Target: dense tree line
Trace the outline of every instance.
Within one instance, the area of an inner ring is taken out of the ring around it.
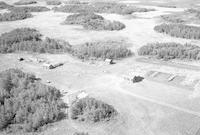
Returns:
[[[24,51],[30,52],[47,53],[69,53],[81,59],[85,59],[96,58],[104,59],[109,58],[116,59],[128,57],[132,55],[132,52],[128,49],[124,43],[115,41],[107,41],[97,42],[87,43],[79,45],[73,46],[71,45],[67,42],[60,40],[53,39],[47,38],[43,40],[41,35],[37,30],[28,28],[19,28],[6,33],[5,33],[0,36],[0,53],[8,53]]]
[[[184,45],[176,43],[171,42],[173,43],[155,43],[146,45],[140,48],[138,52],[140,54],[138,55],[150,56],[154,56],[160,59],[170,60],[171,59],[179,59],[196,60],[200,60],[200,47],[195,45],[187,44]]]
[[[0,14],[0,22],[3,21],[13,21],[26,19],[32,17],[32,14],[29,12],[42,12],[51,10],[45,7],[39,6],[33,6],[27,7],[27,6],[25,7],[9,7],[10,12],[5,12],[7,13]]]
[[[2,1],[0,1],[0,9],[7,9],[12,7],[14,7]]]
[[[0,14],[0,22],[7,21],[13,21],[26,19],[32,17],[32,14],[27,12],[22,11],[18,12],[11,11],[11,12]]]
[[[72,119],[83,121],[88,121],[97,122],[102,121],[109,120],[114,117],[117,113],[113,106],[107,104],[99,100],[97,100],[93,98],[86,97],[86,98],[81,99],[74,103],[72,105],[70,109],[70,115]]]
[[[16,29],[7,33],[2,34],[0,37],[0,53],[7,53],[23,51],[33,52],[46,53],[54,53],[69,52],[71,47],[68,42],[63,41],[54,39],[47,38],[44,40],[41,39],[42,36],[37,30],[28,28],[20,28]]]
[[[97,42],[87,43],[80,45],[74,46],[71,52],[73,55],[81,59],[87,59],[85,60],[92,58],[107,59],[105,58],[116,59],[125,58],[131,56],[132,54],[132,53],[123,43],[115,41],[100,41],[102,42]]]
[[[189,39],[200,39],[200,27],[195,26],[191,26],[182,24],[160,24],[162,25],[158,25],[154,27],[154,30],[160,33],[165,33],[170,35],[174,37],[177,37]]]
[[[34,0],[20,0],[20,1],[13,3],[16,5],[23,5],[36,4],[38,2]]]
[[[112,21],[106,20],[102,17],[102,16],[94,14],[95,13],[81,13],[77,14],[69,15],[65,21],[64,24],[75,24],[82,25],[85,29],[96,30],[111,30],[109,31],[116,30],[121,30],[125,28],[125,25],[120,22],[116,21],[110,22]]]
[[[0,73],[0,130],[3,130],[7,128],[11,129],[21,129],[27,131],[34,131],[38,130],[41,126],[57,121],[64,117],[64,113],[63,112],[66,107],[65,103],[61,99],[61,95],[60,91],[53,87],[42,84],[34,75],[25,73],[20,70],[16,69],[10,69]]]
[[[49,5],[58,5],[63,4],[59,1],[57,0],[50,0],[46,1],[46,4]]]
[[[146,12],[154,10],[154,9],[139,8],[132,6],[128,6],[125,4],[116,3],[106,2],[95,2],[97,3],[85,4],[71,4],[63,6],[57,7],[54,8],[55,11],[57,11],[71,13],[77,13],[90,12],[103,13],[107,13],[124,14],[131,14],[135,12]]]
[[[10,12],[43,12],[51,10],[50,9],[46,7],[42,6],[22,6],[18,7],[15,7],[8,9],[12,11]]]

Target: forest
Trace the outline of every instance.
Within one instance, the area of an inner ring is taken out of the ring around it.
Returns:
[[[113,106],[107,104],[99,100],[94,99],[94,98],[87,97],[82,99],[72,104],[71,108],[70,109],[70,117],[75,120],[84,121],[90,121],[94,122],[107,121],[111,119],[112,118],[117,115],[117,111],[115,110]]]
[[[69,15],[66,20],[65,20],[63,24],[71,24],[82,25],[85,29],[92,30],[107,30],[111,31],[116,30],[121,30],[125,28],[125,25],[120,22],[116,21],[110,22],[112,21],[106,20],[101,16],[93,13],[81,13],[77,14]]]
[[[164,33],[169,35],[173,37],[176,37],[190,39],[200,39],[200,27],[195,26],[191,26],[182,24],[160,24],[162,25],[158,25],[154,27],[154,30],[160,33]]]
[[[67,106],[61,99],[61,95],[60,91],[53,87],[42,84],[35,76],[31,74],[25,73],[18,69],[9,69],[0,73],[0,130],[6,130],[11,131],[21,130],[30,132],[39,130],[43,126],[50,123],[57,121],[65,117],[64,110]]]
[[[42,40],[42,36],[37,30],[29,28],[19,28],[3,34],[0,37],[0,53],[8,53],[24,51],[29,52],[48,53],[60,53],[69,52],[71,48],[71,47],[68,42],[67,42],[60,40],[53,39],[46,37],[46,39]]]
[[[55,12],[56,11],[70,13],[80,13],[87,12],[104,13],[112,13],[124,15],[131,14],[135,12],[145,12],[152,11],[155,9],[140,8],[132,6],[127,6],[126,4],[122,4],[111,2],[94,2],[96,3],[88,4],[70,4],[58,7],[53,8]]]
[[[73,56],[75,56],[79,58],[79,59],[83,59],[87,60],[91,58],[99,59],[103,59],[103,60],[107,58],[113,59],[117,59],[129,57],[133,55],[133,53],[127,48],[125,43],[120,42],[116,41],[98,41],[100,42],[95,42],[87,43],[75,46],[73,46],[72,52],[71,52]]]
[[[195,60],[200,60],[200,47],[195,45],[188,44],[184,44],[184,45],[176,43],[171,42],[169,43],[154,43],[148,44],[144,46],[143,46],[138,50],[138,54],[144,56],[153,56],[159,59],[169,60],[174,59],[178,59]]]

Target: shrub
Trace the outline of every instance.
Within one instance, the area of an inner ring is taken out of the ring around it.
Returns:
[[[74,46],[71,53],[75,56],[81,59],[87,59],[94,58],[107,59],[105,58],[114,59],[118,59],[128,57],[132,55],[132,52],[128,49],[127,49],[126,45],[121,42],[113,41],[103,41],[101,42],[85,43],[85,44]]]
[[[167,60],[174,59],[179,59],[196,60],[200,60],[200,47],[198,46],[187,44],[183,45],[176,43],[152,43],[154,44],[149,44],[142,47],[138,50],[139,55],[150,56],[154,56],[159,59],[163,59]]]
[[[60,119],[63,114],[63,110],[66,106],[61,99],[61,95],[60,91],[53,87],[44,85],[38,81],[34,75],[25,73],[20,70],[16,69],[10,69],[0,73],[0,126],[0,130],[4,129],[11,125],[16,125],[24,130],[29,131],[37,131],[40,127],[49,123],[54,122]]]
[[[45,53],[54,53],[69,52],[71,47],[68,43],[64,41],[47,38],[46,39],[42,41],[41,36],[42,36],[37,30],[28,28],[23,28],[19,29],[16,29],[10,32],[2,34],[0,38],[0,53],[8,53],[22,51],[34,52]]]
[[[59,1],[54,0],[53,0],[46,1],[46,4],[49,5],[58,5],[63,4]]]
[[[154,27],[154,30],[160,33],[165,33],[170,35],[174,37],[177,37],[189,39],[200,39],[200,27],[192,26],[185,25],[181,24],[160,24],[162,25],[158,25]]]
[[[105,20],[102,16],[94,14],[95,13],[81,13],[77,14],[69,15],[65,21],[64,24],[73,24],[84,25],[82,26],[86,29],[95,30],[111,30],[109,31],[116,30],[121,30],[125,28],[125,25],[120,22],[116,21],[110,22],[112,21]]]
[[[75,4],[67,5],[59,7],[55,7],[54,9],[55,11],[71,13],[77,13],[90,12],[103,13],[107,13],[124,14],[131,14],[135,12],[145,12],[155,10],[153,9],[139,8],[131,6],[128,6],[124,4],[115,3],[107,2],[95,2],[97,3],[89,4]]]
[[[112,106],[105,103],[101,101],[97,100],[96,99],[87,97],[79,100],[73,104],[72,105],[70,109],[71,117],[72,119],[76,120],[87,121],[98,122],[102,121],[109,120],[114,117],[117,113],[117,112]]]
[[[20,0],[20,1],[13,3],[16,5],[23,5],[36,4],[38,2],[34,0]]]
[[[6,3],[2,1],[0,1],[0,9],[7,9],[12,7],[13,6],[9,5]]]
[[[46,7],[40,6],[24,6],[20,7],[14,7],[9,9],[13,12],[43,12],[51,10],[50,9]]]
[[[21,20],[32,17],[33,16],[29,13],[23,11],[17,12],[13,12],[12,10],[12,12],[0,14],[0,22],[7,21],[12,21]]]

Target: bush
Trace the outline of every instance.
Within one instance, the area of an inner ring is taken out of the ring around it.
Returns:
[[[196,60],[200,60],[200,47],[198,46],[187,44],[183,45],[176,43],[152,43],[154,44],[149,44],[142,47],[138,50],[139,55],[150,56],[154,56],[159,59],[169,60],[172,59],[179,59]]]
[[[160,33],[165,33],[170,35],[174,37],[177,37],[189,39],[200,39],[200,27],[192,26],[185,25],[181,24],[162,24],[157,26],[156,27],[155,25],[154,30]]]
[[[6,129],[10,126],[16,125],[22,129],[28,131],[37,131],[40,127],[49,123],[57,121],[63,117],[63,110],[66,106],[61,99],[61,95],[60,91],[53,87],[44,85],[38,81],[34,75],[25,73],[17,69],[10,69],[0,73],[0,126],[0,130]]]
[[[34,0],[20,0],[20,1],[13,3],[16,5],[23,5],[36,4],[38,2]]]
[[[0,22],[7,21],[13,21],[26,19],[32,17],[32,14],[28,13],[23,11],[17,12],[12,11],[12,12],[0,14]]]
[[[112,106],[105,103],[101,101],[97,100],[96,99],[87,97],[79,100],[73,104],[72,105],[70,109],[71,117],[72,119],[76,120],[87,121],[98,122],[102,121],[109,120],[114,117],[117,113],[117,112]]]
[[[54,9],[55,11],[71,13],[77,13],[90,12],[103,13],[107,13],[124,14],[131,14],[135,12],[146,12],[151,11],[154,9],[139,8],[131,6],[128,6],[124,4],[115,3],[107,2],[95,2],[97,3],[89,4],[75,4],[67,5],[59,7],[55,7]]]
[[[120,22],[116,21],[112,22],[104,19],[102,16],[94,14],[95,13],[81,13],[77,14],[69,15],[65,21],[64,24],[73,24],[84,25],[82,26],[86,29],[95,30],[108,30],[112,31],[113,30],[121,30],[125,28],[125,25]]]
[[[59,1],[54,0],[53,0],[46,1],[46,4],[49,5],[58,5],[63,4]]]
[[[51,10],[50,9],[46,7],[40,6],[24,6],[20,7],[14,7],[9,9],[13,12],[43,12]]]
[[[113,41],[102,41],[104,42],[99,42],[87,43],[80,45],[74,46],[71,52],[73,55],[81,59],[86,59],[86,60],[91,58],[95,58],[106,59],[106,58],[113,59],[117,59],[124,58],[128,57],[132,55],[132,52],[128,49],[127,49],[126,45],[121,42]]]
[[[23,51],[33,52],[46,53],[54,53],[69,52],[71,48],[71,47],[68,43],[64,41],[47,38],[46,39],[42,41],[41,36],[42,36],[37,30],[28,28],[22,28],[20,29],[16,29],[12,31],[1,35],[0,40],[0,53],[7,53]]]
[[[13,6],[9,5],[6,3],[2,1],[0,1],[0,9],[7,9],[12,7]]]

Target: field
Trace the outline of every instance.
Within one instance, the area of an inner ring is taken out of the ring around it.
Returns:
[[[37,78],[41,78],[41,83],[52,86],[59,90],[63,94],[62,98],[64,102],[69,104],[69,97],[78,93],[84,92],[89,96],[113,106],[118,113],[112,120],[94,123],[76,121],[68,118],[52,123],[44,128],[40,131],[32,133],[0,131],[1,135],[30,135],[34,134],[39,135],[72,135],[76,132],[84,132],[90,135],[200,135],[200,65],[200,61],[196,59],[170,59],[166,61],[155,57],[144,56],[138,55],[138,50],[143,46],[153,43],[166,43],[173,42],[179,44],[191,44],[196,46],[200,46],[200,40],[179,38],[154,31],[154,26],[162,24],[159,16],[174,14],[182,12],[187,8],[196,7],[200,4],[197,0],[158,0],[154,1],[144,0],[126,0],[117,2],[128,4],[132,4],[138,7],[155,9],[155,11],[143,12],[136,12],[129,15],[125,15],[102,13],[96,13],[110,21],[119,21],[127,27],[119,31],[103,31],[87,30],[80,25],[64,25],[62,24],[71,13],[55,12],[53,10],[42,12],[31,12],[33,17],[15,21],[0,22],[0,35],[6,32],[9,32],[17,28],[30,28],[35,29],[42,34],[40,41],[43,41],[47,37],[54,39],[63,40],[69,43],[72,47],[77,48],[81,45],[89,46],[90,43],[110,41],[114,41],[131,50],[134,55],[121,59],[113,59],[115,64],[111,64],[105,59],[98,59],[99,56],[95,49],[89,47],[97,58],[86,59],[79,59],[66,52],[54,54],[47,53],[19,52],[0,54],[0,72],[10,68],[16,68],[28,73],[33,73]],[[54,5],[47,5],[45,1],[40,0],[37,3],[26,6],[44,6],[52,9]],[[141,76],[145,79],[138,83],[134,83],[130,80],[135,76]],[[50,70],[46,67],[46,63],[54,65],[62,62],[62,65]],[[4,0],[7,4],[12,4],[18,0],[9,1]],[[194,26],[200,26],[197,20]],[[0,13],[7,12],[4,8]],[[25,59],[22,61],[18,60],[21,58]],[[65,1],[61,1],[63,6]],[[177,7],[169,7],[172,5]],[[70,111],[66,108],[66,112]]]

